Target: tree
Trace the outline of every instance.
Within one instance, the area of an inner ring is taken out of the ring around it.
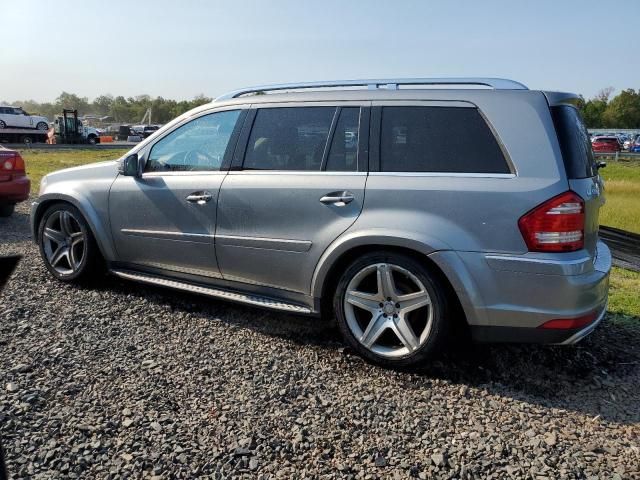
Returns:
[[[636,128],[640,127],[640,91],[637,92],[633,89],[626,89],[610,101],[606,107],[602,115],[604,125],[613,128]]]

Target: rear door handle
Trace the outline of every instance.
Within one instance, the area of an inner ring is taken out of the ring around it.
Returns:
[[[343,191],[341,192],[332,192],[320,198],[320,202],[326,205],[332,205],[340,207],[344,206],[349,203],[353,201],[355,197],[351,192],[347,191]]]
[[[187,196],[186,199],[188,202],[195,203],[199,205],[202,205],[212,200],[212,195],[208,192],[195,192]]]

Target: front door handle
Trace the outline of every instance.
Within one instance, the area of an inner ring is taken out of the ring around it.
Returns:
[[[212,200],[212,195],[208,192],[195,192],[187,196],[186,199],[188,202],[195,203],[199,205],[202,205]]]
[[[333,192],[326,195],[320,198],[320,202],[326,205],[332,205],[340,207],[344,206],[349,203],[353,201],[355,197],[351,192],[347,191],[340,192]]]

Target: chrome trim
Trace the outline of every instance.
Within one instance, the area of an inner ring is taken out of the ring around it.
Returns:
[[[216,245],[221,245],[235,247],[251,248],[295,252],[305,252],[309,251],[312,245],[312,241],[304,240],[281,239],[273,238],[224,235],[216,235],[215,240]]]
[[[412,177],[449,177],[472,178],[498,178],[507,179],[514,178],[517,176],[513,173],[507,174],[475,173],[442,172],[369,172],[369,175],[374,176],[389,176]]]
[[[294,313],[305,314],[311,314],[312,310],[307,307],[256,295],[247,294],[224,290],[212,287],[208,287],[175,280],[167,279],[159,276],[124,270],[110,270],[115,275],[125,279],[137,281],[144,283],[181,290],[216,298],[233,301],[266,308]]]
[[[460,78],[452,78],[411,78],[389,79],[370,79],[323,81],[277,84],[248,87],[226,93],[216,98],[214,102],[236,98],[240,96],[252,93],[285,90],[293,90],[319,88],[364,87],[371,89],[385,88],[396,91],[400,85],[474,85],[491,87],[497,90],[527,90],[526,86],[521,83],[512,80],[499,78],[478,78],[474,77]]]
[[[592,261],[591,257],[587,256],[575,259],[565,260],[557,260],[522,256],[491,254],[486,254],[485,258],[488,264],[493,270],[500,271],[507,271],[523,273],[555,275],[579,275],[593,271]]]
[[[149,238],[164,239],[179,241],[194,241],[198,243],[208,243],[214,239],[214,235],[210,234],[202,234],[178,232],[164,231],[133,229],[127,229],[126,228],[119,230],[123,235],[136,236]]]
[[[593,322],[587,326],[583,329],[577,332],[569,338],[562,342],[558,345],[571,345],[577,343],[592,332],[602,321],[605,317],[607,310],[608,304],[608,300],[604,306],[598,318]]]
[[[227,174],[227,171],[217,170],[198,170],[194,171],[178,171],[156,172],[143,172],[142,178],[154,177],[173,176],[195,176],[223,175]]]
[[[232,170],[227,173],[230,175],[236,175],[241,174],[246,175],[250,174],[267,175],[315,175],[338,176],[366,176],[368,172],[354,171],[317,171],[295,170]]]

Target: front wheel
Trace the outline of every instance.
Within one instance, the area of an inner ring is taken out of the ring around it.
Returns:
[[[88,137],[88,144],[93,145],[95,145],[97,143],[97,139],[94,135]]]
[[[437,279],[424,265],[405,255],[381,252],[367,254],[352,262],[339,280],[334,298],[334,310],[340,330],[348,343],[365,359],[385,367],[410,367],[422,364],[440,349],[446,338],[448,311],[446,297]]]
[[[6,123],[4,121],[0,120],[0,129],[2,129],[6,128]]]
[[[53,205],[46,210],[40,221],[38,231],[38,242],[41,255],[47,268],[57,279],[67,282],[84,282],[102,271],[102,258],[92,233],[86,221],[78,209],[71,205],[60,203]]]
[[[39,122],[36,126],[37,130],[44,131],[49,129],[48,124],[45,122]]]

